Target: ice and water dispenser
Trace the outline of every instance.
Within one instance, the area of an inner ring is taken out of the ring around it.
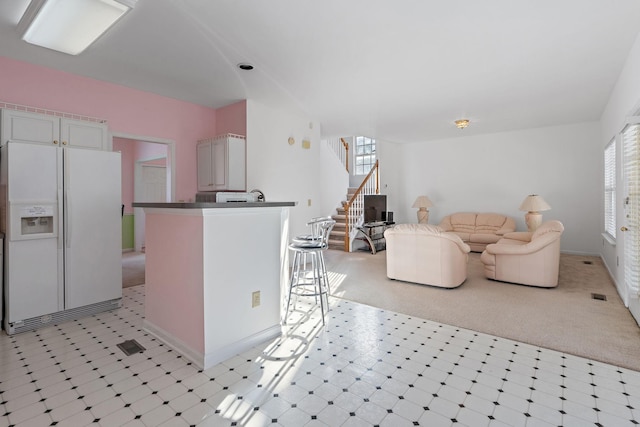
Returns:
[[[13,219],[10,240],[18,240],[39,238],[54,237],[56,234],[56,204],[46,205],[29,205],[21,204],[12,206],[12,211]]]

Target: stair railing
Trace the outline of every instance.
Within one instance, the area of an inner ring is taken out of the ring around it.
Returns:
[[[345,167],[347,172],[349,172],[349,146],[345,139],[341,137],[340,140],[341,141],[343,150],[340,151],[341,155],[341,160],[343,155],[344,157],[343,164]]]
[[[379,194],[379,161],[377,160],[368,175],[364,179],[352,197],[344,204],[346,229],[344,240],[344,248],[345,252],[350,252],[352,235],[356,233],[355,229],[364,218],[364,195]]]
[[[327,143],[332,150],[336,155],[338,159],[344,166],[347,172],[349,171],[349,145],[344,138],[333,138],[331,139],[327,139]]]

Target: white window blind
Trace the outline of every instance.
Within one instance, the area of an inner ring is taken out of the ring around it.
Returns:
[[[625,282],[628,289],[633,292],[638,292],[640,276],[639,272],[640,254],[640,139],[640,125],[635,124],[626,128],[623,133],[624,158],[625,190],[626,194],[624,202],[625,216],[625,226],[629,229],[625,233],[624,238],[625,264],[624,262],[625,278]]]
[[[604,231],[614,239],[616,236],[616,149],[615,138],[606,147],[604,153]]]

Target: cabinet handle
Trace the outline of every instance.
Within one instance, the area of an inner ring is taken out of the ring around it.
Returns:
[[[56,141],[55,139],[53,142],[54,145],[57,145],[58,143],[57,139]]]
[[[628,229],[626,226],[625,226],[623,226],[619,229],[624,232],[629,230]]]
[[[67,141],[63,141],[62,143],[63,145],[67,145]]]

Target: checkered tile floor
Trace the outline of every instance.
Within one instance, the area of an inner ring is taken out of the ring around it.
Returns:
[[[640,373],[537,347],[333,298],[327,324],[323,329],[318,310],[300,300],[290,317],[285,335],[203,371],[142,330],[144,285],[125,289],[122,309],[14,336],[0,335],[0,426],[82,426],[87,425],[120,426],[412,426],[632,426],[640,423]],[[147,349],[127,357],[116,345],[133,338]]]

